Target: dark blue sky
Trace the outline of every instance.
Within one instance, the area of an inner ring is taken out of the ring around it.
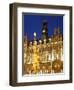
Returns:
[[[56,16],[52,15],[46,15],[32,14],[24,14],[24,36],[26,33],[29,40],[33,40],[33,33],[36,32],[37,34],[37,39],[40,39],[42,34],[41,35],[42,29],[42,25],[44,20],[46,20],[48,24],[47,23],[48,27],[48,36],[51,37],[53,33],[54,29],[54,28],[58,28],[59,27],[62,34],[63,34],[63,16],[57,15]]]

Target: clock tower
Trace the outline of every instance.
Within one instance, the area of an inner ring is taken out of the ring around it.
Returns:
[[[45,21],[43,22],[42,31],[42,40],[46,39],[47,41],[48,39],[48,31],[47,22]]]

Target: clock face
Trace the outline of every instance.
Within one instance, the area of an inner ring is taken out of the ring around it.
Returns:
[[[45,29],[41,32],[45,33]]]

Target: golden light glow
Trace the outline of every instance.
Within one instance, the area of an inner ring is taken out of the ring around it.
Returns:
[[[63,71],[63,60],[64,62],[63,57],[63,43],[62,34],[59,38],[59,35],[56,35],[56,33],[50,38],[48,38],[48,41],[46,38],[38,40],[36,40],[36,32],[33,33],[34,37],[34,40],[33,41],[29,41],[28,43],[27,39],[25,40],[24,45],[24,73],[27,74],[39,74],[39,73],[43,74],[58,73],[62,73]]]

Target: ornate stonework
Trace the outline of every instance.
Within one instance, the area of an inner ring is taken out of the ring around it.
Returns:
[[[60,29],[55,28],[54,31],[54,32],[51,38],[46,38],[46,37],[40,40],[36,40],[36,32],[34,32],[34,41],[28,41],[27,38],[24,40],[24,73],[27,74],[43,74],[58,73],[62,73],[63,71],[63,38],[60,32]],[[47,35],[46,33],[45,35]]]

